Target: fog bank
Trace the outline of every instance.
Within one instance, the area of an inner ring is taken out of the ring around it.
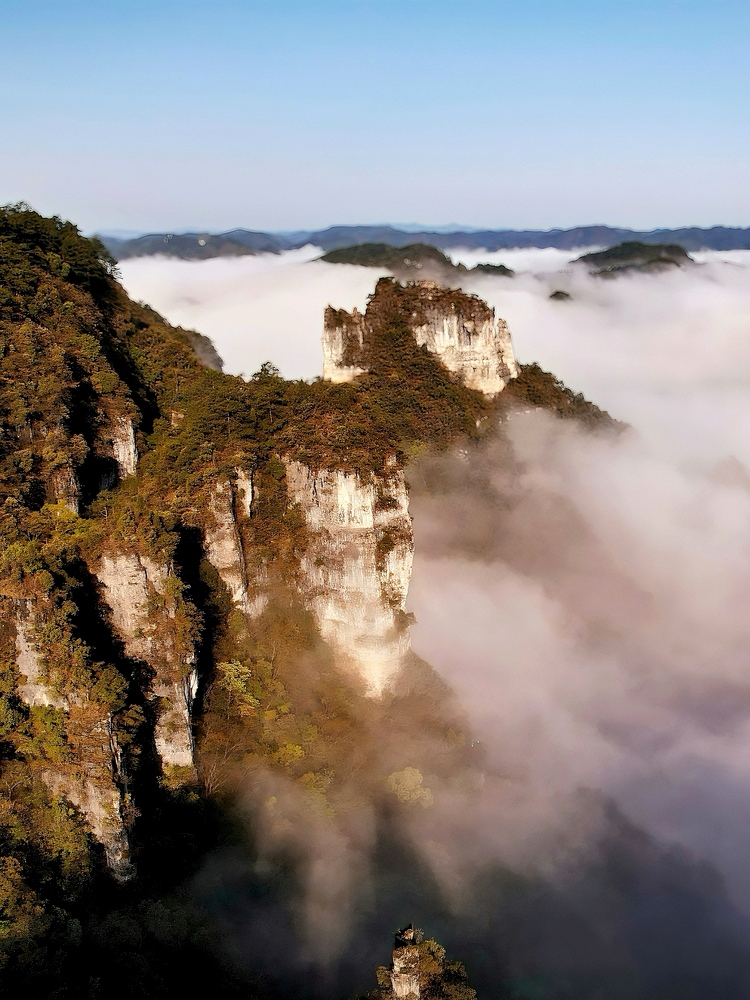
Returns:
[[[413,646],[453,684],[506,783],[483,801],[488,815],[478,823],[478,838],[505,858],[528,853],[559,825],[578,788],[590,788],[614,799],[629,818],[666,842],[679,843],[718,867],[735,902],[750,913],[750,882],[744,861],[750,849],[750,627],[747,613],[750,579],[750,253],[739,266],[716,260],[684,272],[601,281],[574,274],[564,275],[572,301],[549,301],[548,290],[562,276],[529,276],[475,287],[508,317],[520,357],[533,358],[633,426],[615,439],[592,436],[539,411],[518,415],[505,425],[506,442],[472,449],[465,455],[427,460],[412,473],[416,554],[409,606],[417,616]]]
[[[264,254],[234,258],[216,258],[205,261],[186,261],[165,257],[140,257],[120,262],[123,285],[133,299],[147,302],[172,323],[195,329],[211,339],[224,362],[225,372],[250,377],[265,361],[272,361],[287,379],[310,379],[322,374],[321,340],[324,308],[330,303],[345,309],[363,308],[380,272],[362,268],[316,262],[322,251],[318,248],[307,247],[278,255]]]
[[[717,448],[750,460],[744,373],[750,369],[750,345],[746,318],[750,313],[750,251],[708,252],[696,255],[702,265],[659,275],[631,275],[612,280],[595,279],[569,265],[573,253],[546,249],[500,251],[493,254],[452,250],[454,258],[472,264],[480,259],[506,263],[518,270],[514,279],[467,275],[462,286],[488,300],[509,323],[519,360],[536,361],[621,419],[637,425],[653,444],[665,439],[685,457],[712,456]],[[173,322],[197,329],[212,339],[229,373],[250,375],[269,359],[289,378],[315,378],[323,368],[320,342],[324,306],[362,309],[381,272],[375,269],[318,262],[319,249],[308,247],[298,251],[195,262],[152,257],[122,261],[123,284],[134,298],[146,301]],[[548,299],[554,290],[565,290],[573,297],[565,302]]]

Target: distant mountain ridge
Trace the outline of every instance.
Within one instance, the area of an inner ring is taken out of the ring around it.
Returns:
[[[513,270],[501,264],[482,263],[470,269],[460,263],[455,264],[440,250],[427,244],[409,244],[398,248],[384,243],[361,243],[328,252],[319,258],[327,263],[342,264],[352,264],[361,266],[385,268],[401,280],[418,277],[450,282],[453,277],[474,272],[510,277],[514,274]]]
[[[710,228],[690,227],[644,231],[597,225],[551,230],[469,230],[447,231],[403,229],[391,226],[334,226],[323,230],[273,233],[248,230],[240,228],[221,233],[154,233],[131,239],[124,239],[104,234],[100,238],[111,254],[119,260],[140,256],[163,255],[186,259],[205,259],[222,256],[239,256],[267,252],[276,253],[309,245],[318,246],[325,252],[364,243],[382,243],[396,248],[422,242],[443,250],[457,247],[491,251],[520,248],[549,248],[572,250],[595,246],[606,247],[628,241],[638,241],[650,244],[677,243],[689,251],[750,249],[750,228],[715,226]]]

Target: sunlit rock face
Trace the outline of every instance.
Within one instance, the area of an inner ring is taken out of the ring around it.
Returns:
[[[138,456],[132,418],[119,416],[114,419],[112,430],[112,447],[113,455],[118,467],[120,478],[136,475]]]
[[[233,483],[228,480],[217,482],[210,491],[208,503],[208,518],[204,532],[206,557],[218,573],[236,607],[251,617],[258,615],[266,604],[267,596],[258,587],[259,580],[250,581],[246,556],[244,551],[239,519],[249,517],[252,509],[253,495],[252,477],[248,471],[237,469]]]
[[[412,524],[408,511],[408,496],[402,471],[394,469],[392,473],[363,478],[340,470],[319,470],[315,472],[299,462],[286,462],[287,485],[290,501],[298,503],[305,514],[309,542],[301,563],[302,587],[324,640],[330,643],[341,665],[356,670],[366,681],[368,693],[378,697],[398,673],[410,643],[405,605],[411,573],[413,554]]]
[[[409,927],[398,933],[396,937],[396,946],[392,953],[392,961],[390,976],[393,993],[397,998],[411,998],[418,1000],[420,993],[420,979],[419,970],[420,958],[419,951],[416,946],[417,936],[413,928]]]
[[[154,669],[154,675],[150,695],[161,700],[161,708],[155,730],[155,744],[163,765],[189,767],[193,766],[192,707],[197,688],[197,675],[193,665],[193,647],[180,648],[174,633],[175,603],[168,595],[169,568],[137,553],[130,552],[104,556],[96,575],[103,586],[103,596],[111,611],[113,624],[124,644],[126,654],[131,658],[145,661]]]
[[[21,681],[17,689],[18,695],[22,702],[30,706],[41,706],[68,709],[69,704],[67,699],[53,690],[50,685],[45,682],[43,666],[38,650],[32,641],[28,624],[19,617],[16,620],[16,662]]]
[[[366,325],[364,316],[355,308],[351,314],[328,306],[325,312],[322,343],[323,347],[323,379],[334,382],[350,382],[366,370],[353,363],[348,363],[349,356],[356,357],[360,355],[363,348]]]
[[[79,810],[86,819],[93,835],[104,847],[107,865],[120,880],[128,880],[134,873],[130,857],[129,841],[122,816],[122,799],[121,792],[112,779],[106,766],[98,766],[88,757],[82,774],[68,774],[50,770],[43,772],[42,777],[53,794],[63,796]],[[102,759],[106,759],[109,736],[107,720],[97,720],[86,732],[87,742],[97,741],[102,745]]]
[[[519,370],[515,357],[510,332],[505,321],[495,315],[494,310],[476,296],[441,286],[432,281],[426,280],[409,284],[401,294],[410,300],[412,308],[407,322],[417,343],[427,348],[449,370],[455,373],[466,386],[490,396],[498,395],[510,379],[517,377]],[[360,314],[356,309],[351,313],[330,308],[326,310],[323,335],[323,378],[335,382],[351,381],[367,369],[367,346],[372,324],[378,322],[380,292],[376,291],[365,314]]]
[[[510,332],[504,320],[496,316],[494,310],[478,298],[442,288],[432,282],[421,282],[423,315],[412,330],[417,343],[426,347],[451,371],[457,374],[465,386],[493,397],[502,390],[510,379],[517,377],[519,370],[514,354]]]
[[[63,464],[52,471],[50,478],[50,487],[52,495],[55,500],[64,502],[72,512],[78,514],[80,507],[80,485],[74,469],[70,464]]]
[[[47,682],[43,659],[33,636],[36,614],[34,608],[29,604],[19,607],[15,621],[16,639],[16,663],[20,679],[17,689],[19,700],[30,706],[52,707],[63,711],[70,758],[60,765],[47,767],[39,774],[53,795],[64,797],[81,812],[93,835],[104,847],[108,865],[117,878],[125,880],[132,876],[129,842],[122,812],[123,799],[119,781],[122,777],[121,752],[113,729],[111,716],[102,712],[102,706],[89,700],[88,691],[79,691],[65,698]]]

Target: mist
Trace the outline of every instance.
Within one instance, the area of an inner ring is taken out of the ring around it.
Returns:
[[[423,460],[411,469],[416,561],[410,593],[414,649],[431,662],[457,693],[487,754],[488,778],[480,806],[467,823],[450,799],[443,806],[453,838],[475,869],[492,856],[521,871],[553,871],[593,853],[605,819],[579,798],[584,789],[613,804],[624,818],[665,846],[677,844],[687,862],[713,866],[738,913],[750,914],[750,882],[746,862],[750,846],[750,628],[747,607],[750,590],[750,285],[749,254],[705,255],[702,264],[684,272],[601,281],[572,271],[521,276],[510,283],[478,281],[471,287],[497,307],[510,324],[520,360],[536,360],[631,426],[619,435],[593,435],[538,410],[514,415],[505,425],[502,440]],[[725,924],[720,894],[706,905],[714,924]],[[452,852],[446,883],[461,875],[459,855]],[[570,301],[549,301],[555,287],[570,292]],[[739,916],[736,932],[747,941],[747,927]]]
[[[324,308],[332,302],[342,309],[363,308],[380,272],[354,266],[334,266],[314,260],[323,252],[313,246],[283,253],[189,262],[166,257],[141,257],[120,262],[122,282],[131,297],[149,304],[174,324],[197,330],[212,340],[229,374],[249,376],[268,360],[275,364],[287,379],[311,379],[321,374],[322,364],[321,338]]]
[[[509,322],[520,361],[536,361],[620,419],[636,425],[642,435],[686,457],[715,457],[717,449],[750,460],[745,373],[750,359],[746,317],[750,314],[750,251],[696,253],[700,266],[659,275],[624,276],[612,281],[596,279],[570,266],[570,259],[580,254],[549,249],[490,252],[451,250],[452,259],[472,265],[480,260],[507,264],[518,272],[512,280],[480,275],[463,277],[462,286],[486,299]],[[172,322],[194,328],[212,339],[229,373],[249,375],[270,359],[286,377],[310,379],[319,375],[323,364],[320,342],[324,306],[362,309],[381,272],[376,269],[322,263],[319,248],[307,247],[297,251],[195,262],[151,257],[126,260],[120,264],[124,285],[132,297],[149,303]],[[566,290],[573,298],[563,302],[548,299],[553,290]]]
[[[470,275],[462,286],[486,299],[509,323],[519,361],[536,361],[630,426],[618,434],[593,434],[539,411],[512,414],[494,438],[419,460],[409,470],[416,553],[408,608],[416,615],[412,646],[452,689],[470,745],[448,764],[423,704],[448,705],[406,685],[366,737],[374,771],[420,770],[419,795],[386,809],[362,773],[351,775],[341,818],[306,822],[299,794],[279,786],[273,793],[288,811],[280,840],[250,789],[247,810],[262,833],[252,878],[238,860],[214,859],[202,877],[208,885],[252,881],[280,848],[296,850],[302,873],[292,917],[254,904],[221,925],[239,953],[278,955],[270,940],[282,926],[300,937],[300,950],[284,956],[290,982],[316,996],[351,991],[386,953],[376,951],[396,925],[419,921],[468,963],[475,983],[490,991],[535,967],[554,979],[561,967],[580,985],[589,973],[601,984],[620,983],[626,966],[636,979],[621,994],[706,999],[721,985],[722,997],[745,997],[750,983],[750,804],[750,375],[750,252],[706,253],[688,270],[604,280],[584,273],[557,251],[510,251],[481,255],[455,250],[453,260],[503,262],[517,270],[514,279]],[[314,378],[320,371],[320,335],[324,305],[363,308],[380,272],[318,262],[308,248],[294,254],[202,262],[143,259],[122,264],[126,288],[167,315],[212,337],[230,372],[248,374],[269,359],[288,377]],[[559,983],[540,996],[568,996]],[[570,293],[567,301],[549,299],[556,289]],[[509,896],[508,873],[522,880]],[[560,939],[569,940],[570,953],[560,958]]]

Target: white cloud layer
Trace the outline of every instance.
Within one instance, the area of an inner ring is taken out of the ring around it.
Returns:
[[[558,834],[584,836],[591,819],[578,811],[576,791],[583,786],[612,796],[629,817],[666,841],[676,841],[719,866],[737,903],[750,910],[750,665],[750,252],[698,254],[702,266],[663,274],[596,279],[569,267],[569,255],[542,250],[480,255],[515,267],[516,278],[470,277],[464,286],[488,300],[509,323],[520,360],[535,360],[633,428],[614,441],[592,437],[535,411],[508,423],[512,457],[524,471],[509,470],[507,452],[489,445],[466,459],[454,456],[438,459],[440,490],[413,495],[416,556],[409,606],[416,614],[413,645],[455,687],[488,754],[485,790],[470,803],[426,774],[436,805],[415,817],[417,842],[448,888],[460,899],[463,875],[485,857],[520,866],[551,864]],[[155,258],[123,262],[124,283],[133,296],[147,300],[173,321],[196,327],[213,339],[230,372],[250,374],[269,358],[289,377],[313,377],[320,372],[320,335],[324,305],[363,308],[379,274],[369,269],[322,264],[311,249],[288,254],[194,263]],[[569,301],[548,298],[558,288],[571,294]],[[456,252],[471,265],[481,256]],[[349,864],[335,853],[331,864]]]
[[[538,412],[522,415],[508,425],[514,461],[522,463],[523,474],[509,473],[507,453],[489,447],[472,456],[469,471],[459,458],[443,460],[440,495],[414,497],[416,560],[409,605],[416,615],[414,647],[455,686],[503,779],[483,797],[484,815],[473,818],[472,830],[486,851],[517,862],[560,825],[579,786],[611,795],[632,819],[665,840],[680,843],[719,867],[736,902],[750,912],[750,882],[745,861],[750,848],[750,396],[750,253],[725,264],[719,255],[705,255],[705,265],[688,271],[604,281],[574,274],[521,277],[474,284],[508,318],[521,359],[535,359],[633,426],[615,441],[593,438]],[[547,298],[552,288],[564,287],[574,298],[561,302]]]
[[[641,275],[605,282],[574,271],[567,262],[578,253],[546,250],[504,250],[493,254],[455,250],[454,257],[471,265],[480,259],[506,263],[518,271],[514,280],[478,276],[466,280],[463,286],[487,299],[509,323],[520,360],[535,360],[623,420],[633,422],[653,441],[666,438],[685,455],[713,454],[718,446],[749,460],[744,373],[750,370],[750,338],[747,333],[750,310],[750,251],[700,253],[701,267],[657,276]],[[265,360],[273,361],[287,378],[315,378],[322,370],[320,341],[323,310],[329,303],[341,308],[363,307],[381,271],[314,261],[321,251],[309,247],[283,254],[192,262],[163,258],[139,258],[122,262],[123,285],[134,298],[147,301],[171,321],[200,330],[214,341],[229,373],[251,375]],[[550,301],[548,295],[558,288],[572,293],[571,301]]]
[[[321,254],[320,248],[307,247],[279,255],[265,254],[235,258],[217,258],[205,261],[186,261],[163,257],[142,257],[121,262],[122,283],[133,299],[146,301],[172,323],[196,329],[211,338],[224,361],[227,373],[249,376],[266,361],[273,361],[285,377],[310,379],[322,374],[321,338],[324,309],[329,302],[343,308],[363,307],[374,284],[376,271],[357,267],[327,265],[313,260]]]

